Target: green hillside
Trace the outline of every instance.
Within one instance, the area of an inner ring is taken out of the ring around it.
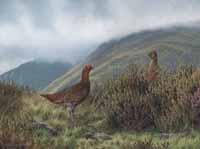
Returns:
[[[38,61],[32,61],[23,64],[16,68],[5,73],[0,76],[0,80],[11,80],[15,82],[19,85],[27,86],[36,90],[40,90],[47,86],[49,83],[62,75],[72,67],[73,66],[69,63],[51,62],[53,63]]]
[[[93,80],[104,80],[114,76],[122,72],[125,67],[130,63],[141,64],[143,65],[148,63],[149,61],[147,54],[150,50],[155,49],[158,51],[159,57],[159,63],[164,67],[170,68],[172,69],[176,67],[176,65],[180,63],[185,64],[192,64],[196,66],[200,66],[200,58],[199,60],[200,52],[200,29],[196,27],[173,27],[169,28],[145,31],[140,32],[131,34],[125,37],[120,39],[114,40],[104,43],[98,47],[95,51],[88,56],[84,63],[88,63],[93,64],[95,68],[91,75]],[[82,65],[83,64],[79,64],[62,76],[58,78],[49,85],[44,91],[49,92],[53,92],[61,90],[74,83],[78,81],[81,73]]]

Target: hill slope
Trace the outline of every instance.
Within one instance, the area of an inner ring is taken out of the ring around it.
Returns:
[[[27,86],[36,90],[38,90],[42,89],[47,86],[50,82],[64,74],[65,72],[69,70],[72,66],[70,63],[64,63],[56,62],[52,63],[46,62],[32,61],[23,64],[16,68],[5,73],[0,76],[0,80],[12,80],[18,84],[20,85]]]
[[[132,63],[143,64],[141,65],[147,64],[149,60],[146,54],[152,49],[157,49],[159,56],[159,63],[165,67],[174,68],[178,63],[182,63],[193,64],[200,67],[200,58],[199,60],[200,52],[200,29],[196,27],[172,27],[170,28],[162,29],[147,31],[131,34],[125,37],[118,40],[113,40],[103,44],[98,47],[84,62],[94,64],[95,68],[91,75],[93,80],[98,80],[107,79],[120,72],[129,64]],[[44,91],[50,92],[54,92],[62,89],[78,81],[80,76],[81,72],[82,65],[77,65],[72,69],[61,77],[52,82]]]

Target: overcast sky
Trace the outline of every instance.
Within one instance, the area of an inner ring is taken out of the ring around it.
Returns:
[[[0,0],[0,74],[26,61],[39,58],[41,59],[75,61],[80,57],[86,54],[103,41],[123,36],[129,33],[145,29],[158,27],[176,23],[177,22],[185,22],[198,19],[200,12],[200,0]]]

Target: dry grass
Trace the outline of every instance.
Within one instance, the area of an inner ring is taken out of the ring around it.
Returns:
[[[27,95],[27,91],[23,88],[19,87],[15,84],[12,82],[0,82],[0,145],[2,146],[6,144],[9,145],[21,146],[19,145],[29,146],[29,148],[33,148],[34,141],[31,135],[31,130],[30,132],[31,126],[32,116],[27,108],[26,100],[23,95]]]

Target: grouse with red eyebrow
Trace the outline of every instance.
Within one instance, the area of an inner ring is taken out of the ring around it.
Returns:
[[[90,83],[89,74],[92,69],[93,69],[92,65],[89,64],[85,65],[82,72],[81,81],[78,83],[70,87],[70,88],[63,91],[51,94],[46,94],[40,95],[45,98],[51,102],[55,104],[63,105],[67,107],[69,114],[71,122],[71,127],[74,127],[74,114],[75,108],[85,100],[89,94],[90,90]]]

